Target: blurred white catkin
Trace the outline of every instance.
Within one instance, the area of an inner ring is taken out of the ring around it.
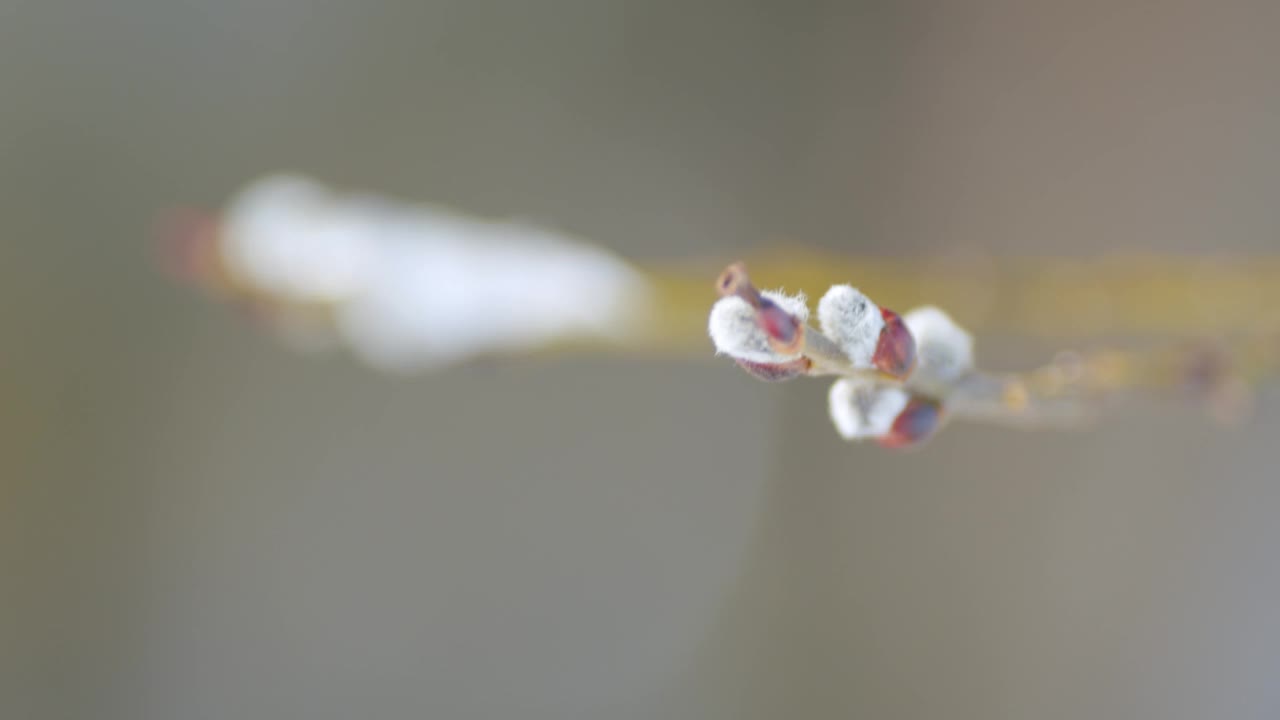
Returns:
[[[341,343],[378,369],[408,371],[455,363],[479,354],[523,352],[554,343],[619,340],[635,330],[648,307],[648,288],[641,274],[607,251],[555,232],[525,224],[478,219],[430,206],[396,202],[378,196],[337,193],[310,179],[294,175],[275,175],[253,182],[228,203],[217,237],[218,256],[231,283],[266,301],[268,317],[283,335],[297,339],[302,317],[315,317],[317,308],[324,308],[326,321],[306,325],[311,344]]]

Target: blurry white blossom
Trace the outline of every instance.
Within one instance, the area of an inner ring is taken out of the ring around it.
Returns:
[[[908,381],[913,389],[925,394],[938,397],[944,397],[962,376],[974,370],[974,344],[972,336],[955,322],[948,314],[936,307],[926,306],[908,312],[903,318],[915,341],[918,365]]]
[[[322,344],[325,331],[377,368],[411,370],[456,362],[477,354],[526,351],[552,343],[578,340],[617,341],[634,332],[648,304],[648,287],[642,276],[613,254],[564,235],[528,225],[479,219],[432,207],[402,203],[374,196],[336,193],[308,178],[281,174],[254,182],[231,201],[222,220],[219,248],[224,269],[233,283],[268,303],[277,327],[286,335],[302,333],[308,345]],[[316,306],[326,309],[327,323],[312,323]]]
[[[883,437],[889,433],[899,415],[907,406],[910,399],[909,393],[900,387],[892,386],[861,378],[841,378],[832,385],[829,392],[829,413],[836,430],[843,438],[851,440]]]

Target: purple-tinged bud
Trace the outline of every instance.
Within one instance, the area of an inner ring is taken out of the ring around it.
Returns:
[[[802,350],[804,338],[804,323],[767,298],[762,296],[760,306],[757,311],[757,324],[769,337],[771,345],[775,351],[785,355],[795,354]]]
[[[771,363],[775,356],[791,360],[802,352],[807,314],[803,296],[793,298],[774,293],[762,293],[753,286],[742,263],[734,263],[723,272],[717,282],[717,290],[722,298],[713,308],[710,324],[710,332],[719,350],[740,359]]]
[[[916,361],[916,348],[914,339],[909,329],[897,313],[887,309],[881,309],[884,326],[880,334],[871,363],[882,372],[892,377],[901,379],[907,377],[914,368]]]
[[[941,424],[942,416],[942,408],[939,403],[933,400],[920,397],[913,397],[896,417],[888,432],[876,438],[876,442],[884,448],[903,448],[917,445],[931,436]]]

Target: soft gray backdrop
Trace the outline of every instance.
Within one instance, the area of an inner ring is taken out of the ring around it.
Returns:
[[[1280,6],[1270,3],[927,1],[892,3],[633,0],[342,2],[338,0],[0,0],[0,716],[7,718],[973,718],[1273,718],[1280,714],[1280,483],[1274,463],[1280,396],[1268,392],[1252,424],[1226,433],[1178,403],[1133,404],[1093,432],[1041,436],[957,425],[921,452],[903,455],[841,444],[825,423],[821,383],[762,386],[720,363],[592,358],[481,365],[412,380],[379,377],[344,358],[302,359],[158,276],[146,256],[154,213],[179,202],[214,205],[245,180],[279,168],[489,215],[536,217],[636,257],[734,256],[740,248],[795,240],[843,251],[924,254],[972,248],[987,252],[1086,256],[1118,247],[1182,252],[1279,250]],[[982,358],[1032,362],[1054,350],[987,343]]]

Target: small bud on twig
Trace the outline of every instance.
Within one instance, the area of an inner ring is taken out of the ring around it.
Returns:
[[[820,301],[818,310],[819,320],[823,333],[839,346],[855,368],[876,369],[894,378],[904,378],[911,373],[915,360],[915,344],[910,331],[897,314],[890,310],[880,308],[862,293],[848,285],[838,285],[830,288]]]
[[[869,369],[875,367],[874,360],[885,326],[884,319],[879,307],[858,290],[847,285],[837,285],[830,288],[819,301],[818,310],[819,323],[823,333],[839,346],[854,367]]]
[[[897,418],[908,406],[911,399],[908,393],[902,388],[880,384],[872,380],[857,378],[843,378],[834,383],[829,392],[829,413],[838,433],[846,439],[852,440],[881,437],[891,432]]]
[[[713,306],[708,323],[708,331],[718,352],[731,356],[753,374],[771,379],[783,379],[808,371],[808,361],[801,365],[808,309],[804,295],[790,296],[770,291],[761,292],[752,285],[741,263],[729,266],[717,280],[717,290],[722,297]]]
[[[902,448],[916,445],[930,437],[938,428],[942,421],[942,408],[939,402],[926,398],[917,396],[912,398],[894,420],[889,431],[876,438],[877,443],[886,448]]]
[[[887,309],[881,309],[884,327],[880,334],[872,362],[877,369],[895,378],[905,378],[912,373],[916,362],[916,344],[909,329],[897,314]]]
[[[950,316],[936,307],[928,306],[912,310],[902,318],[914,340],[917,358],[917,366],[911,376],[911,383],[914,388],[934,396],[944,396],[962,376],[974,369],[973,337],[953,321]]]
[[[755,322],[766,334],[773,349],[781,355],[796,355],[803,344],[804,324],[807,315],[807,306],[803,315],[794,312],[795,306],[789,312],[768,296],[758,291],[751,283],[744,267],[740,262],[727,267],[716,284],[723,297],[739,297],[755,311]]]

